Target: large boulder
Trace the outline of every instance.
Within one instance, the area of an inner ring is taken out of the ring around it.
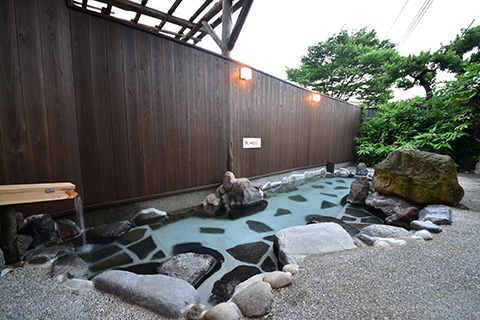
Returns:
[[[464,190],[458,183],[456,166],[453,161],[449,156],[409,149],[398,149],[393,151],[380,163],[376,166],[373,181],[374,188],[379,192],[384,194],[401,196],[407,200],[421,205],[438,204],[454,205],[459,203],[462,199],[464,195]]]
[[[307,255],[314,254],[320,254],[348,249],[352,249],[356,247],[351,236],[338,224],[331,222],[313,224],[302,226],[297,226],[284,229],[277,232],[274,239],[275,245],[278,250],[278,257],[279,261],[283,266],[291,263],[300,264]]]
[[[25,219],[25,228],[21,229],[20,233],[24,233],[29,235],[33,237],[33,245],[37,246],[41,244],[51,244],[57,242],[57,235],[55,229],[55,224],[53,218],[48,214],[39,214],[30,216]]]
[[[227,197],[227,202],[230,207],[240,207],[251,206],[260,202],[263,200],[263,192],[259,186],[255,185],[250,181],[246,178],[239,178],[234,180],[231,190],[226,193]]]
[[[162,316],[177,319],[182,318],[187,308],[191,304],[198,304],[200,301],[200,297],[197,291],[189,284],[183,280],[162,275],[139,275],[125,271],[114,270],[105,272],[93,278],[93,282],[97,290],[117,296],[127,302],[139,305],[148,309],[152,310]]]

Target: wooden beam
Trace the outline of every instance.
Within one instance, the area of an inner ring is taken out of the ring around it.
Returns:
[[[245,0],[240,0],[234,5],[232,10],[233,12],[234,13],[241,8]],[[218,17],[214,22],[210,24],[212,28],[216,29],[215,28],[222,23],[222,17]],[[199,41],[205,37],[208,33],[201,33],[197,38],[201,39]]]
[[[193,14],[189,20],[191,22],[193,22],[208,6],[213,0],[206,0],[202,6]],[[182,34],[187,29],[184,27],[177,33]],[[180,39],[182,37],[180,36],[178,37],[176,37],[176,39]]]
[[[202,23],[205,28],[206,28],[210,35],[219,47],[222,48],[222,41],[219,36],[218,36],[214,30],[207,21],[203,21]]]
[[[232,31],[228,42],[227,49],[230,51],[232,51],[238,38],[238,37],[247,17],[250,9],[253,2],[253,0],[246,0],[243,6],[238,18]]]
[[[230,10],[231,10],[232,4],[232,0],[223,0],[222,15],[222,43],[221,45],[222,55],[229,57],[230,53],[230,50],[228,50],[228,45],[231,31],[232,17]]]
[[[123,10],[132,11],[152,17],[167,21],[187,28],[196,28],[201,29],[205,32],[208,32],[203,29],[201,24],[199,26],[187,20],[182,19],[148,7],[126,0],[96,0],[99,2],[110,4]]]
[[[141,14],[137,12],[135,17],[133,17],[135,18],[131,20],[136,23],[137,23],[141,15]],[[146,6],[146,5],[148,1],[149,0],[142,0],[141,4],[142,6]]]
[[[183,41],[187,41],[195,35],[195,33],[199,31],[203,26],[201,22],[203,21],[207,21],[207,22],[211,19],[222,10],[222,0],[221,0],[215,4],[200,20],[200,22],[195,25],[185,36],[180,39]]]
[[[183,0],[176,0],[169,10],[168,10],[167,14],[172,15],[177,8]],[[162,29],[166,23],[166,22],[164,19],[157,27],[160,29]]]
[[[32,184],[6,185],[0,185],[0,206],[7,205],[11,205],[25,203],[31,203],[56,200],[71,199],[75,198],[77,195],[74,184],[67,182],[62,183],[54,183]]]

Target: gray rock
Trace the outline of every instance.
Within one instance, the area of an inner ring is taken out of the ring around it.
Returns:
[[[251,206],[262,201],[263,201],[263,193],[260,187],[253,184],[252,182],[245,178],[238,178],[233,181],[231,189],[227,193],[227,201],[229,206],[234,207],[240,207]]]
[[[33,245],[46,244],[50,244],[56,242],[57,236],[55,229],[55,224],[53,218],[48,214],[39,214],[30,216],[25,219],[25,226],[22,230],[22,233],[30,234],[33,238]]]
[[[411,236],[410,232],[405,229],[399,227],[387,225],[374,224],[376,225],[371,225],[366,227],[362,229],[359,235],[364,235],[372,237],[381,238],[398,238],[407,237]],[[364,241],[362,237],[358,237],[363,241]]]
[[[341,226],[335,223],[328,222],[324,223],[312,224],[304,226],[296,226],[278,231],[275,235],[274,242],[278,250],[278,254],[279,262],[284,265],[292,263],[296,264],[300,264],[303,259],[308,255],[313,254],[319,254],[355,248],[352,238]]]
[[[387,224],[401,227],[409,229],[410,224],[413,220],[417,220],[418,218],[419,213],[417,208],[415,207],[408,207],[390,216],[385,219],[385,224]]]
[[[370,206],[380,210],[387,216],[389,216],[401,211],[401,210],[405,209],[405,205],[391,198],[381,194],[377,192],[368,195],[364,202],[369,206]]]
[[[276,271],[275,271],[265,275],[264,279],[262,280],[270,284],[273,289],[281,288],[290,285],[292,282],[292,274],[288,272]]]
[[[231,298],[235,291],[238,285],[256,275],[262,273],[257,267],[251,266],[242,265],[235,268],[223,276],[215,282],[212,290],[212,294],[209,298],[209,302],[212,304],[217,304],[226,301]]]
[[[215,306],[206,312],[203,316],[202,320],[236,320],[243,316],[234,303],[223,302]]]
[[[147,208],[149,209],[145,209],[138,212],[132,217],[130,221],[134,223],[135,225],[139,226],[155,222],[165,218],[168,216],[166,212],[158,210],[159,209],[153,208]]]
[[[368,178],[364,177],[360,177],[353,181],[350,187],[350,191],[347,198],[347,202],[353,204],[365,205],[365,200],[367,197],[369,193],[370,188],[370,184]]]
[[[82,231],[78,225],[74,222],[68,219],[60,219],[55,222],[56,226],[56,231],[58,235],[59,238],[63,241],[69,240],[70,239],[75,238],[81,235]]]
[[[426,230],[433,233],[438,233],[442,232],[442,228],[437,225],[429,221],[423,221],[415,220],[411,222],[410,227],[411,230]]]
[[[365,164],[365,163],[362,163],[362,162],[357,165],[355,174],[359,176],[367,176],[369,172]]]
[[[419,213],[419,221],[430,221],[435,224],[440,225],[451,225],[451,210],[448,206],[442,205],[429,205],[422,209]]]
[[[242,313],[246,317],[260,317],[265,315],[269,313],[272,307],[273,301],[273,294],[272,289],[269,283],[261,281],[263,282],[255,282],[234,296],[232,297],[232,301],[236,304]]]
[[[283,272],[287,272],[292,274],[292,275],[296,274],[299,270],[299,266],[296,264],[286,264],[282,269]]]
[[[189,284],[183,280],[162,275],[137,275],[131,272],[112,270],[114,271],[107,271],[93,278],[93,282],[96,289],[106,293],[114,295],[127,302],[139,305],[148,309],[152,310],[162,316],[172,318],[179,318],[183,317],[188,305],[200,303],[200,297],[196,290]]]
[[[480,161],[478,162],[477,162],[475,167],[474,174],[480,175]]]
[[[18,234],[17,235],[17,246],[18,252],[20,256],[23,256],[33,242],[33,237],[29,235],[20,233]]]
[[[48,247],[42,247],[31,250],[26,253],[23,259],[24,261],[28,261],[32,263],[44,263],[50,260],[70,254],[73,254],[75,249],[73,243],[64,243]]]
[[[215,258],[209,255],[193,253],[189,252],[176,255],[173,257],[161,263],[161,264],[157,269],[158,273],[168,276],[181,279],[187,282],[193,286],[198,287],[210,274],[217,262]]]
[[[86,231],[87,243],[92,244],[98,244],[107,243],[117,239],[121,237],[129,231],[133,226],[132,222],[126,221],[121,221],[112,223],[100,225],[90,229]]]
[[[61,257],[54,261],[52,265],[51,270],[52,275],[57,281],[62,282],[68,279],[87,279],[88,275],[88,267],[87,263],[75,254],[71,254]]]

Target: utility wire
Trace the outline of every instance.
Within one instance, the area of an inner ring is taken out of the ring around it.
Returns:
[[[397,21],[400,16],[405,8],[409,1],[410,0],[406,0],[406,1],[402,8],[398,14],[394,21],[385,35],[384,38],[387,38],[388,35]]]
[[[430,7],[434,0],[425,0],[425,1],[422,6],[417,13],[417,14],[411,23],[402,37],[399,42],[398,47],[399,48],[404,45],[418,24]]]

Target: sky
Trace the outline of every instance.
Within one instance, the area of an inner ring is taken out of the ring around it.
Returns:
[[[442,43],[447,44],[454,40],[457,35],[474,21],[471,27],[480,25],[480,0],[338,0],[334,1],[308,0],[254,0],[246,21],[230,57],[236,60],[281,79],[286,79],[286,67],[299,68],[301,56],[306,55],[309,46],[323,41],[340,32],[343,27],[356,32],[365,26],[369,30],[375,30],[380,40],[389,39],[398,45],[423,6],[423,16],[417,23],[410,35],[398,49],[401,55],[417,54],[423,51],[439,49]],[[220,49],[210,37],[206,37],[197,45],[220,54]],[[410,90],[405,93],[397,93],[402,98],[422,94],[422,90]],[[220,27],[216,29],[217,34],[221,34]]]

